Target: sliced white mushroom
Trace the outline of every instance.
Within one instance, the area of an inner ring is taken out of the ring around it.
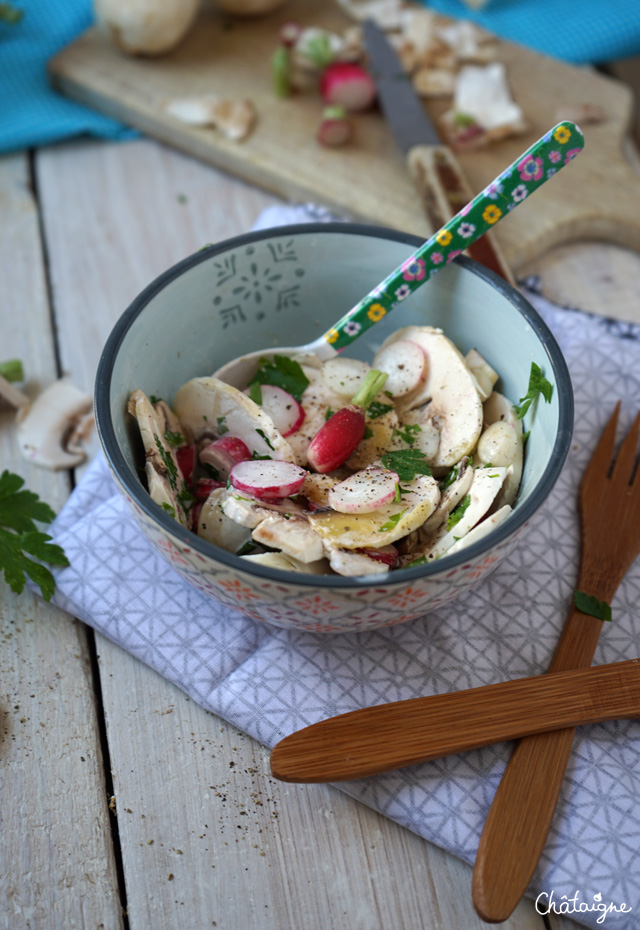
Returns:
[[[267,552],[265,553],[253,554],[242,556],[247,562],[287,571],[316,575],[329,574],[329,564],[326,559],[322,559],[312,562],[303,562],[283,552]]]
[[[350,400],[359,389],[365,377],[371,369],[370,365],[364,361],[337,356],[324,362],[322,370],[323,377],[330,390],[335,394],[343,398],[343,402]]]
[[[203,505],[198,519],[197,534],[206,540],[228,551],[236,553],[244,544],[250,540],[250,532],[247,527],[229,517],[223,509],[222,502],[226,492],[225,487],[213,490]]]
[[[30,406],[22,407],[18,415],[18,441],[22,454],[33,464],[53,470],[58,470],[76,467],[84,461],[86,456],[78,441],[78,425],[82,421],[85,425],[92,409],[92,397],[66,380],[59,380],[39,394]]]
[[[385,452],[393,448],[394,435],[399,425],[397,414],[388,397],[383,393],[376,397],[375,403],[391,408],[373,419],[370,412],[367,422],[368,434],[358,445],[345,464],[352,470],[360,470],[378,461]],[[406,448],[402,444],[399,448]]]
[[[475,379],[477,388],[482,402],[486,401],[490,396],[499,377],[498,373],[494,370],[479,352],[475,349],[472,349],[466,354],[465,359],[468,366]]]
[[[447,520],[425,547],[424,554],[429,562],[445,554],[457,541],[463,537],[487,514],[505,479],[507,469],[503,467],[475,468],[468,493],[458,505],[457,509],[451,512]]]
[[[300,494],[313,504],[323,507],[329,508],[328,495],[331,488],[339,482],[339,478],[326,474],[312,473],[308,473],[301,489]]]
[[[222,435],[227,432],[243,441],[251,451],[279,460],[293,462],[294,455],[289,444],[276,429],[270,417],[244,393],[214,377],[194,378],[181,387],[175,395],[174,410],[184,429],[197,441],[205,436]]]
[[[31,403],[30,398],[23,392],[19,389],[11,382],[0,374],[0,396],[12,406],[19,410],[24,409],[25,414]]]
[[[410,448],[422,452],[431,464],[436,458],[440,442],[439,421],[431,415],[428,403],[420,407],[403,414],[402,421],[394,431],[390,448],[394,451]]]
[[[433,535],[445,522],[451,513],[468,493],[474,477],[474,469],[468,465],[468,458],[466,457],[453,468],[452,481],[442,492],[437,508],[419,530],[420,538],[428,541]]]
[[[483,520],[463,537],[456,542],[447,552],[448,555],[454,554],[464,548],[484,538],[497,527],[503,523],[512,512],[512,508],[508,505],[505,505],[490,516]]]
[[[280,513],[284,515],[290,515],[301,516],[304,511],[297,502],[288,500],[280,504],[267,504],[245,495],[229,487],[219,498],[221,508],[229,518],[244,527],[252,529],[258,526],[261,522],[274,513]]]
[[[486,427],[479,439],[476,454],[478,463],[486,465],[511,466],[500,493],[496,499],[494,506],[496,510],[506,504],[512,505],[514,501],[521,482],[524,454],[524,446],[522,421],[517,417],[513,404],[503,395],[494,391],[483,406],[484,423]]]
[[[271,514],[254,529],[252,535],[254,540],[271,548],[280,550],[305,564],[323,559],[324,554],[322,540],[306,520],[298,517],[288,517],[278,514]]]
[[[428,361],[426,379],[417,390],[398,400],[397,409],[401,419],[409,411],[428,403],[423,423],[431,422],[437,427],[440,437],[437,452],[429,463],[436,468],[451,467],[472,451],[480,435],[482,424],[482,407],[474,379],[462,355],[453,343],[437,328],[426,326],[408,326],[395,332],[385,341],[384,346],[400,339],[407,339],[419,344],[425,353]]]
[[[387,574],[391,568],[389,564],[379,560],[375,560],[363,554],[336,547],[328,547],[330,567],[338,574],[344,576],[360,576],[374,574]]]
[[[212,94],[204,94],[192,97],[171,99],[164,106],[165,112],[176,119],[191,126],[219,128],[232,141],[242,141],[252,132],[257,119],[257,114],[253,103],[247,99],[224,99]]]
[[[388,545],[412,532],[426,521],[437,505],[440,498],[440,491],[437,483],[431,476],[418,476],[404,486],[410,491],[402,496],[402,502],[390,504],[375,512],[359,514],[345,514],[332,511],[313,513],[309,515],[309,523],[329,546],[349,549],[370,548],[379,548]]]

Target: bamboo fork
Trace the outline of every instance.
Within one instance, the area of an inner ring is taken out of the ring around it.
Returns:
[[[472,884],[474,906],[481,918],[489,922],[501,922],[508,918],[525,892],[544,848],[559,796],[574,736],[574,728],[565,728],[524,738],[518,743],[504,773],[488,815],[479,845]],[[619,401],[582,478],[578,497],[581,531],[581,560],[577,588],[610,604],[619,584],[640,551],[640,478],[636,478],[634,470],[640,418],[638,414],[611,467],[620,405]],[[591,666],[603,621],[583,613],[572,605],[549,669],[552,673]]]

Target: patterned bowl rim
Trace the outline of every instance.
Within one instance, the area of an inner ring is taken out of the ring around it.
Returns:
[[[305,575],[255,564],[210,543],[183,527],[154,504],[143,485],[131,472],[117,441],[110,406],[111,378],[116,357],[128,330],[152,299],[170,283],[194,266],[224,252],[267,239],[289,236],[331,234],[362,236],[390,240],[416,248],[425,242],[422,238],[385,227],[341,222],[323,222],[278,226],[247,233],[206,247],[169,268],[149,284],[133,301],[114,326],[101,354],[95,382],[95,409],[97,430],[105,456],[114,474],[134,501],[149,518],[178,542],[195,551],[234,570],[278,583],[326,589],[366,588],[372,585],[402,585],[446,573],[493,550],[525,525],[539,509],[558,479],[569,451],[572,434],[574,405],[571,381],[567,365],[553,334],[528,301],[502,277],[463,255],[454,258],[455,263],[487,282],[514,306],[538,336],[545,351],[556,381],[559,406],[558,430],[547,466],[528,499],[514,510],[508,519],[484,538],[453,555],[431,563],[380,576]]]

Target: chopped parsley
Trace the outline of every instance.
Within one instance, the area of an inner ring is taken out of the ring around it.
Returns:
[[[325,422],[329,420],[334,414],[334,412],[329,406],[325,414]]]
[[[515,407],[516,416],[520,419],[524,417],[532,403],[533,403],[541,393],[547,403],[551,401],[553,386],[544,376],[540,367],[532,361],[527,393],[519,402]]]
[[[363,437],[363,440],[369,439],[373,437],[373,431],[367,426],[366,425],[365,430]]]
[[[255,543],[250,539],[249,539],[237,550],[235,554],[239,556],[249,555],[257,551],[257,547]]]
[[[156,404],[162,402],[162,398],[159,397],[154,394],[150,394],[149,397],[151,404]]]
[[[261,436],[267,445],[270,450],[274,451],[274,446],[261,428],[256,428],[256,432]]]
[[[272,457],[266,454],[264,455],[260,454],[255,450],[253,450],[251,456],[251,460],[255,461],[256,460],[272,460]]]
[[[470,496],[468,493],[451,512],[447,520],[447,531],[450,531],[453,527],[459,523],[470,504],[471,500]]]
[[[424,475],[431,476],[432,472],[425,455],[418,450],[409,449],[385,453],[382,458],[382,462],[385,467],[397,473],[398,477],[401,482],[409,482],[417,475]]]
[[[17,359],[11,359],[0,363],[0,375],[8,381],[11,382],[21,382],[25,380],[24,370],[21,360]]]
[[[174,493],[178,494],[178,472],[177,467],[171,455],[162,444],[158,436],[154,432],[154,437],[160,456],[165,467],[170,485]]]
[[[226,425],[226,416],[225,415],[216,418],[217,422],[217,430],[219,437],[229,432],[229,428]]]
[[[417,438],[417,434],[421,432],[421,427],[417,424],[406,424],[402,428],[393,430],[393,438],[398,437],[408,445],[413,446]]]
[[[215,467],[208,463],[201,463],[202,468],[208,476],[210,478],[216,481],[220,481],[221,477],[219,471]]]
[[[274,356],[272,360],[264,357],[260,359],[260,366],[248,385],[256,384],[261,385],[268,384],[282,388],[294,397],[297,401],[301,401],[302,395],[309,384],[309,380],[305,375],[299,363],[285,356]]]
[[[394,498],[394,502],[398,503],[402,502],[402,495],[405,494],[411,493],[410,489],[403,488],[399,483],[396,483],[395,490]]]
[[[403,510],[398,513],[393,515],[379,528],[379,532],[384,532],[393,530],[396,526],[402,517],[406,512],[406,510]]]
[[[167,502],[162,502],[162,509],[170,515],[171,517],[175,519],[176,515],[175,509],[172,505]]]
[[[448,488],[458,479],[459,473],[459,467],[455,464],[449,471],[442,481],[440,486],[442,492]]]
[[[252,401],[258,405],[262,406],[263,401],[261,385],[257,382],[250,384],[249,391],[249,396]]]
[[[166,430],[164,433],[164,437],[167,442],[172,446],[176,448],[180,446],[184,443],[184,438],[181,432],[175,431]]]
[[[23,591],[27,575],[38,585],[45,600],[50,601],[55,589],[55,582],[52,574],[41,562],[67,567],[69,562],[62,548],[52,543],[50,536],[37,530],[35,521],[49,524],[56,516],[48,504],[40,500],[37,494],[23,489],[24,479],[5,469],[0,476],[0,571],[4,571],[5,579],[11,589],[18,595]],[[28,557],[33,555],[38,562]]]
[[[374,400],[368,407],[368,413],[369,419],[376,419],[393,410],[393,405],[384,404]]]
[[[597,618],[604,621],[612,621],[612,613],[610,605],[605,601],[598,600],[595,596],[587,594],[578,590],[574,590],[574,603],[577,609],[583,613]]]

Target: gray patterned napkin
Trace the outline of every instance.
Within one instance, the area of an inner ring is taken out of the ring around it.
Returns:
[[[369,633],[326,635],[270,628],[215,603],[187,585],[141,536],[112,482],[103,458],[96,460],[54,524],[53,535],[69,556],[71,567],[56,572],[56,603],[132,653],[185,691],[192,699],[270,747],[287,734],[329,716],[377,703],[451,691],[545,672],[558,638],[572,597],[578,562],[578,531],[575,507],[578,481],[617,398],[623,398],[623,427],[640,406],[640,328],[549,304],[531,291],[531,281],[526,292],[558,339],[571,371],[576,399],[575,434],[566,468],[538,518],[522,536],[512,556],[475,590],[419,620]],[[625,720],[579,729],[550,838],[528,894],[540,896],[539,909],[561,907],[565,895],[565,912],[589,926],[602,926],[602,909],[610,904],[632,908],[631,914],[607,913],[606,924],[625,930],[637,926],[640,906],[640,722]],[[470,863],[474,861],[482,826],[512,746],[500,744],[338,787],[364,803]],[[614,621],[605,627],[596,656],[597,664],[640,656],[640,618],[633,617],[640,598],[640,567],[638,563],[623,582],[613,603]],[[292,221],[278,213],[270,222]],[[580,904],[601,910],[579,911]]]

